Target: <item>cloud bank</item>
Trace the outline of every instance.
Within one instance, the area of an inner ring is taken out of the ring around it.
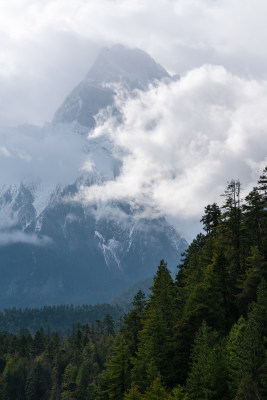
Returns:
[[[8,207],[0,210],[0,248],[5,246],[19,243],[32,245],[40,247],[48,246],[53,244],[52,240],[49,237],[32,233],[28,233],[22,230],[18,229],[19,220],[18,215]]]
[[[198,218],[206,204],[219,199],[229,179],[239,177],[247,189],[253,184],[266,163],[266,101],[267,29],[266,22],[267,4],[265,0],[144,0],[76,0],[12,0],[0,3],[0,126],[27,123],[41,124],[51,119],[55,111],[70,91],[86,74],[100,48],[117,43],[145,50],[171,73],[181,73],[182,79],[169,85],[160,85],[146,93],[140,93],[133,99],[118,99],[118,105],[123,117],[123,124],[119,128],[111,118],[93,132],[95,136],[107,135],[114,143],[115,149],[123,151],[123,166],[121,174],[115,181],[83,192],[81,197],[86,201],[116,199],[125,199],[151,204],[158,212],[166,212],[173,217]],[[57,134],[40,130],[30,131],[0,128],[0,152],[1,184],[38,178],[54,183],[74,180],[83,164],[85,170],[92,166],[93,160],[85,162],[80,139],[64,132]]]
[[[42,236],[38,237],[37,235],[33,234],[26,234],[25,232],[19,231],[14,231],[8,232],[0,231],[0,248],[9,245],[18,243],[32,245],[40,247],[44,247],[52,244],[52,240],[46,236]]]
[[[180,80],[169,84],[161,83],[156,87],[151,87],[148,92],[137,92],[135,96],[127,99],[123,96],[117,97],[117,106],[122,116],[122,124],[118,125],[113,117],[107,118],[104,123],[100,123],[90,135],[89,140],[106,135],[112,140],[118,153],[123,154],[121,174],[113,181],[83,189],[79,198],[87,202],[118,200],[134,201],[152,206],[171,217],[189,219],[199,219],[206,205],[215,201],[220,202],[220,196],[224,191],[229,180],[240,179],[244,186],[243,196],[256,182],[259,174],[267,163],[267,115],[266,111],[267,97],[267,80],[258,81],[241,78],[232,74],[220,66],[206,65],[191,71]]]
[[[101,47],[121,43],[127,46],[139,47],[146,51],[171,72],[184,74],[189,70],[208,63],[222,65],[236,75],[264,79],[266,75],[267,54],[264,50],[267,46],[266,18],[267,4],[265,0],[179,0],[96,0],[11,0],[0,4],[0,124],[34,123],[42,124],[44,120],[49,120],[68,92],[83,78]]]

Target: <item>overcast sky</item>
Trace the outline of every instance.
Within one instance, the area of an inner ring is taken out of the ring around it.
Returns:
[[[101,47],[119,43],[134,47],[139,47],[148,52],[170,72],[184,74],[190,69],[206,64],[222,65],[235,74],[248,77],[266,78],[267,51],[267,26],[266,22],[267,4],[266,0],[102,0],[0,0],[0,124],[34,123],[39,124],[51,119],[55,111],[69,92],[85,75]]]
[[[259,173],[266,166],[267,133],[267,4],[266,0],[67,0],[0,0],[0,126],[28,123],[40,125],[52,118],[54,113],[69,92],[85,75],[102,47],[118,43],[131,47],[138,47],[146,51],[172,74],[179,73],[182,79],[169,85],[162,84],[125,102],[117,99],[124,123],[119,127],[114,126],[112,118],[97,128],[91,136],[109,135],[115,147],[126,149],[121,176],[114,182],[110,182],[102,187],[93,187],[82,194],[83,200],[135,199],[152,205],[172,218],[199,221],[204,205],[218,200],[230,178],[240,178],[247,190],[255,184]],[[58,176],[72,179],[90,160],[84,161],[81,143],[72,137],[64,142],[64,133],[55,138],[52,131],[45,137],[22,131],[19,136],[2,135],[0,146],[0,168],[8,170],[7,183],[13,176],[19,179],[30,170],[47,177],[51,170],[58,171]],[[68,162],[71,157],[74,166]],[[56,168],[60,161],[61,169]],[[46,168],[46,159],[50,167]]]

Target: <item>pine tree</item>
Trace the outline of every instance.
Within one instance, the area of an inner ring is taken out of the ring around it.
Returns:
[[[130,372],[132,367],[130,357],[129,358],[128,346],[123,334],[119,334],[115,341],[114,348],[112,356],[108,362],[106,371],[103,374],[100,380],[100,389],[99,394],[101,399],[116,400],[123,399],[124,393],[129,389],[131,384],[130,377]]]
[[[222,400],[227,398],[226,372],[223,357],[223,352],[218,340],[218,335],[208,327],[204,321],[196,337],[191,355],[191,361],[192,363],[190,372],[187,380],[186,387],[190,400]]]
[[[264,205],[265,204],[267,203],[267,167],[265,167],[262,173],[259,178],[258,183],[258,189],[261,194],[263,201]]]
[[[261,195],[258,188],[254,187],[252,191],[245,197],[245,203],[242,208],[243,208],[244,218],[244,225],[246,229],[246,237],[247,237],[246,241],[249,247],[254,246],[258,246],[259,249],[262,249],[262,245],[263,235],[264,234],[262,225],[264,213],[264,203]]]
[[[234,374],[231,379],[231,386],[233,394],[238,395],[240,399],[253,398],[261,398],[261,392],[265,390],[263,385],[261,376],[265,374],[266,368],[266,342],[264,338],[267,336],[267,322],[266,318],[267,312],[267,286],[265,281],[262,281],[258,290],[257,302],[253,304],[251,310],[248,314],[248,318],[240,331],[242,321],[239,322],[238,331],[235,327],[234,333],[239,335],[238,340],[234,340],[235,347],[232,346],[232,360],[230,366],[230,368],[235,370]],[[233,344],[233,338],[235,337],[232,333],[229,337]],[[229,353],[229,344],[228,346],[228,355]]]
[[[133,366],[133,359],[136,355],[138,343],[138,333],[142,326],[142,318],[145,308],[145,296],[143,292],[139,290],[133,301],[133,308],[125,319],[120,331],[115,340],[114,345],[113,352],[107,364],[107,368],[106,369],[100,378],[100,382],[99,397],[105,399],[113,399],[117,400],[122,399],[124,394],[131,387],[131,373]]]
[[[238,281],[237,280],[242,271],[241,258],[241,248],[242,244],[241,241],[242,237],[241,230],[242,215],[241,210],[241,185],[239,181],[231,180],[227,187],[226,191],[223,195],[225,198],[225,203],[222,208],[225,210],[222,216],[222,222],[221,226],[222,228],[224,245],[227,249],[227,253],[230,264],[230,268],[231,278],[234,283]]]
[[[9,400],[13,399],[20,400],[25,400],[24,390],[27,376],[26,375],[27,367],[26,358],[19,358],[15,360],[10,357],[6,365],[1,378],[1,400]]]
[[[216,227],[220,224],[221,211],[219,207],[216,203],[211,204],[213,205],[207,205],[205,208],[205,214],[199,222],[203,222],[203,226],[208,235],[215,231]]]
[[[129,348],[129,357],[135,357],[136,355],[138,344],[138,335],[141,330],[143,326],[142,318],[146,307],[146,302],[145,297],[146,299],[145,293],[139,290],[133,300],[133,308],[125,318],[121,330],[128,344]]]
[[[183,258],[183,262],[178,266],[178,273],[176,277],[176,285],[178,288],[178,293],[180,301],[181,307],[185,304],[187,299],[193,290],[196,284],[203,279],[203,273],[201,256],[202,252],[208,238],[202,234],[198,234],[196,238],[192,242],[187,250],[182,254]]]
[[[151,385],[147,390],[143,398],[145,399],[143,400],[168,400],[168,393],[164,387],[162,383],[160,375],[159,377],[158,375],[154,381],[153,381]]]
[[[25,388],[25,396],[26,400],[40,400],[47,390],[48,389],[46,388],[50,386],[45,378],[45,372],[43,367],[40,361],[36,362],[27,377]]]
[[[226,360],[228,375],[228,384],[232,398],[234,398],[237,392],[240,380],[242,379],[242,371],[240,371],[240,343],[243,341],[245,332],[246,323],[245,319],[241,316],[237,322],[232,326],[231,330],[227,339],[226,348]]]
[[[247,268],[240,284],[240,292],[237,296],[237,300],[239,309],[241,314],[245,315],[247,314],[248,304],[256,300],[256,295],[258,286],[262,278],[267,278],[267,264],[265,260],[258,247],[259,246],[251,246],[250,253],[246,260]]]
[[[189,400],[188,394],[185,391],[184,387],[183,387],[180,385],[178,385],[178,386],[174,388],[168,398],[168,400]]]
[[[110,314],[107,314],[104,319],[103,322],[103,328],[104,332],[106,335],[110,335],[114,336],[115,334],[115,324],[113,319]]]
[[[163,376],[164,381],[168,383],[172,367],[171,363],[173,347],[172,342],[173,327],[176,319],[176,295],[173,281],[167,268],[167,264],[161,259],[151,290],[151,293],[147,308],[144,314],[143,324],[143,328],[139,334],[140,341],[136,357],[133,361],[134,365],[132,376],[135,383],[143,390],[152,383],[159,373]],[[155,372],[148,374],[148,366],[150,366],[150,370]]]
[[[188,373],[189,368],[190,354],[194,339],[197,332],[201,326],[204,320],[210,320],[212,317],[207,307],[202,304],[200,304],[191,312],[186,313],[182,319],[178,321],[174,329],[174,342],[173,346],[174,350],[174,356],[172,374],[174,384],[179,384],[184,385],[186,381]]]
[[[265,260],[267,260],[267,168],[266,166],[263,172],[258,181],[258,188],[257,188],[261,198],[261,204],[262,210],[261,208],[260,229],[260,236],[261,240],[260,247],[259,247],[264,256]]]
[[[64,400],[67,399],[71,398],[71,394],[75,392],[77,387],[76,380],[78,373],[78,368],[77,366],[72,364],[73,363],[69,363],[65,368],[62,380],[62,396]]]
[[[125,394],[124,399],[125,400],[142,400],[144,399],[143,394],[141,394],[137,386],[133,385],[132,385],[128,393]]]

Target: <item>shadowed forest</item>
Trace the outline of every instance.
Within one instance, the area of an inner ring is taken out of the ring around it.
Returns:
[[[17,334],[11,334],[7,327],[0,335],[0,398],[4,400],[61,400],[196,400],[267,399],[267,167],[255,187],[243,200],[241,182],[232,180],[228,185],[223,195],[223,203],[220,207],[215,203],[205,207],[202,221],[205,234],[201,233],[193,241],[184,254],[175,280],[171,275],[164,260],[160,262],[148,300],[141,290],[135,295],[130,312],[116,325],[110,313],[93,324],[76,324],[67,336],[54,332],[46,332],[41,328],[34,333],[24,330]]]

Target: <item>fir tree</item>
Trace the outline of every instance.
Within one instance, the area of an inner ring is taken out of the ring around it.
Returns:
[[[223,356],[223,352],[218,339],[218,335],[208,327],[206,323],[204,322],[197,335],[194,344],[191,355],[191,361],[192,363],[190,372],[187,380],[186,387],[190,400],[220,400],[227,399],[226,372]]]

